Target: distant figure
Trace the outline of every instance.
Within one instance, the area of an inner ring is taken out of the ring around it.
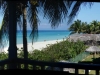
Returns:
[[[45,39],[44,42],[46,41]]]

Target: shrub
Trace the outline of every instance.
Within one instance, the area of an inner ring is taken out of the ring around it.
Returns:
[[[63,60],[67,60],[71,58],[73,58],[79,54],[83,52],[84,52],[87,47],[86,44],[85,46],[83,42],[78,40],[79,41],[75,42],[71,41],[71,42],[67,40],[65,40],[63,41],[58,43],[58,41],[56,44],[46,45],[48,46],[40,51],[41,50],[34,50],[30,53],[28,53],[28,58],[34,60],[49,61],[57,62],[58,61]],[[0,53],[0,60],[2,60],[8,58],[8,54],[4,53]],[[23,58],[23,51],[21,50],[19,54],[18,52],[18,57],[21,58]]]
[[[77,42],[73,42],[73,41],[70,42],[67,40],[63,41],[58,43],[58,41],[56,44],[52,44],[48,46],[40,51],[39,50],[35,50],[31,53],[29,55],[29,59],[35,60],[50,61],[54,61],[54,62],[62,60],[67,60],[74,57],[79,54],[83,52],[84,52],[87,47],[86,44],[85,46],[83,42],[78,40]]]

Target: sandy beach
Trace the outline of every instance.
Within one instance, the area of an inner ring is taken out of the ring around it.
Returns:
[[[49,44],[55,44],[55,43],[63,41],[63,39],[59,40],[53,40],[49,41],[37,42],[33,43],[33,46],[32,43],[28,43],[28,52],[30,52],[35,49],[36,49],[40,50],[44,48]],[[21,49],[23,46],[23,44],[19,44],[18,43],[17,48]],[[7,52],[8,48],[7,46],[6,48],[3,49],[5,50],[0,50],[7,53],[8,51]]]

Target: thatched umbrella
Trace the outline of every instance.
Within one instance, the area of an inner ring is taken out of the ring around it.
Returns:
[[[100,52],[100,48],[97,46],[91,46],[85,50],[88,52],[94,53],[93,57],[95,57],[96,53],[96,52]]]
[[[98,37],[99,38],[98,34],[80,34],[80,38],[84,38],[86,40],[93,40],[97,41]]]
[[[84,41],[90,40],[89,39],[88,35],[87,37],[85,36],[81,36],[77,38],[79,38],[79,40]]]
[[[100,34],[74,34],[69,36],[69,41],[73,40],[75,43],[77,40],[84,41],[92,41],[92,45],[96,44],[97,41],[100,41]]]
[[[96,41],[100,41],[100,34],[93,34],[92,37],[94,35],[96,37],[94,37]]]
[[[68,39],[70,41],[74,40],[72,41],[75,42],[80,38],[77,38],[81,35],[79,34],[73,34],[69,36]]]
[[[89,40],[92,41],[92,45],[97,45],[97,42],[100,41],[100,34],[88,34]]]
[[[83,37],[87,37],[89,41],[90,40],[96,40],[100,38],[100,34],[72,34],[74,35],[70,35],[69,38],[74,39],[74,36],[76,38],[77,36],[77,38],[81,37],[85,38]]]
[[[89,43],[90,45],[90,41],[92,45],[95,45],[97,41],[97,35],[95,34],[82,34],[84,35],[80,36],[82,38],[78,38],[82,41],[85,41]]]

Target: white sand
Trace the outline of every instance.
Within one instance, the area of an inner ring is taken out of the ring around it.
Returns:
[[[29,52],[35,49],[42,50],[40,49],[44,48],[49,44],[54,44],[58,42],[63,41],[63,39],[59,40],[53,40],[49,41],[37,42],[33,43],[33,46],[32,43],[28,43],[28,50]],[[19,44],[18,43],[17,48],[21,49],[23,46],[23,44]],[[9,48],[7,47],[3,49],[5,50],[3,51],[8,52],[7,50]]]

